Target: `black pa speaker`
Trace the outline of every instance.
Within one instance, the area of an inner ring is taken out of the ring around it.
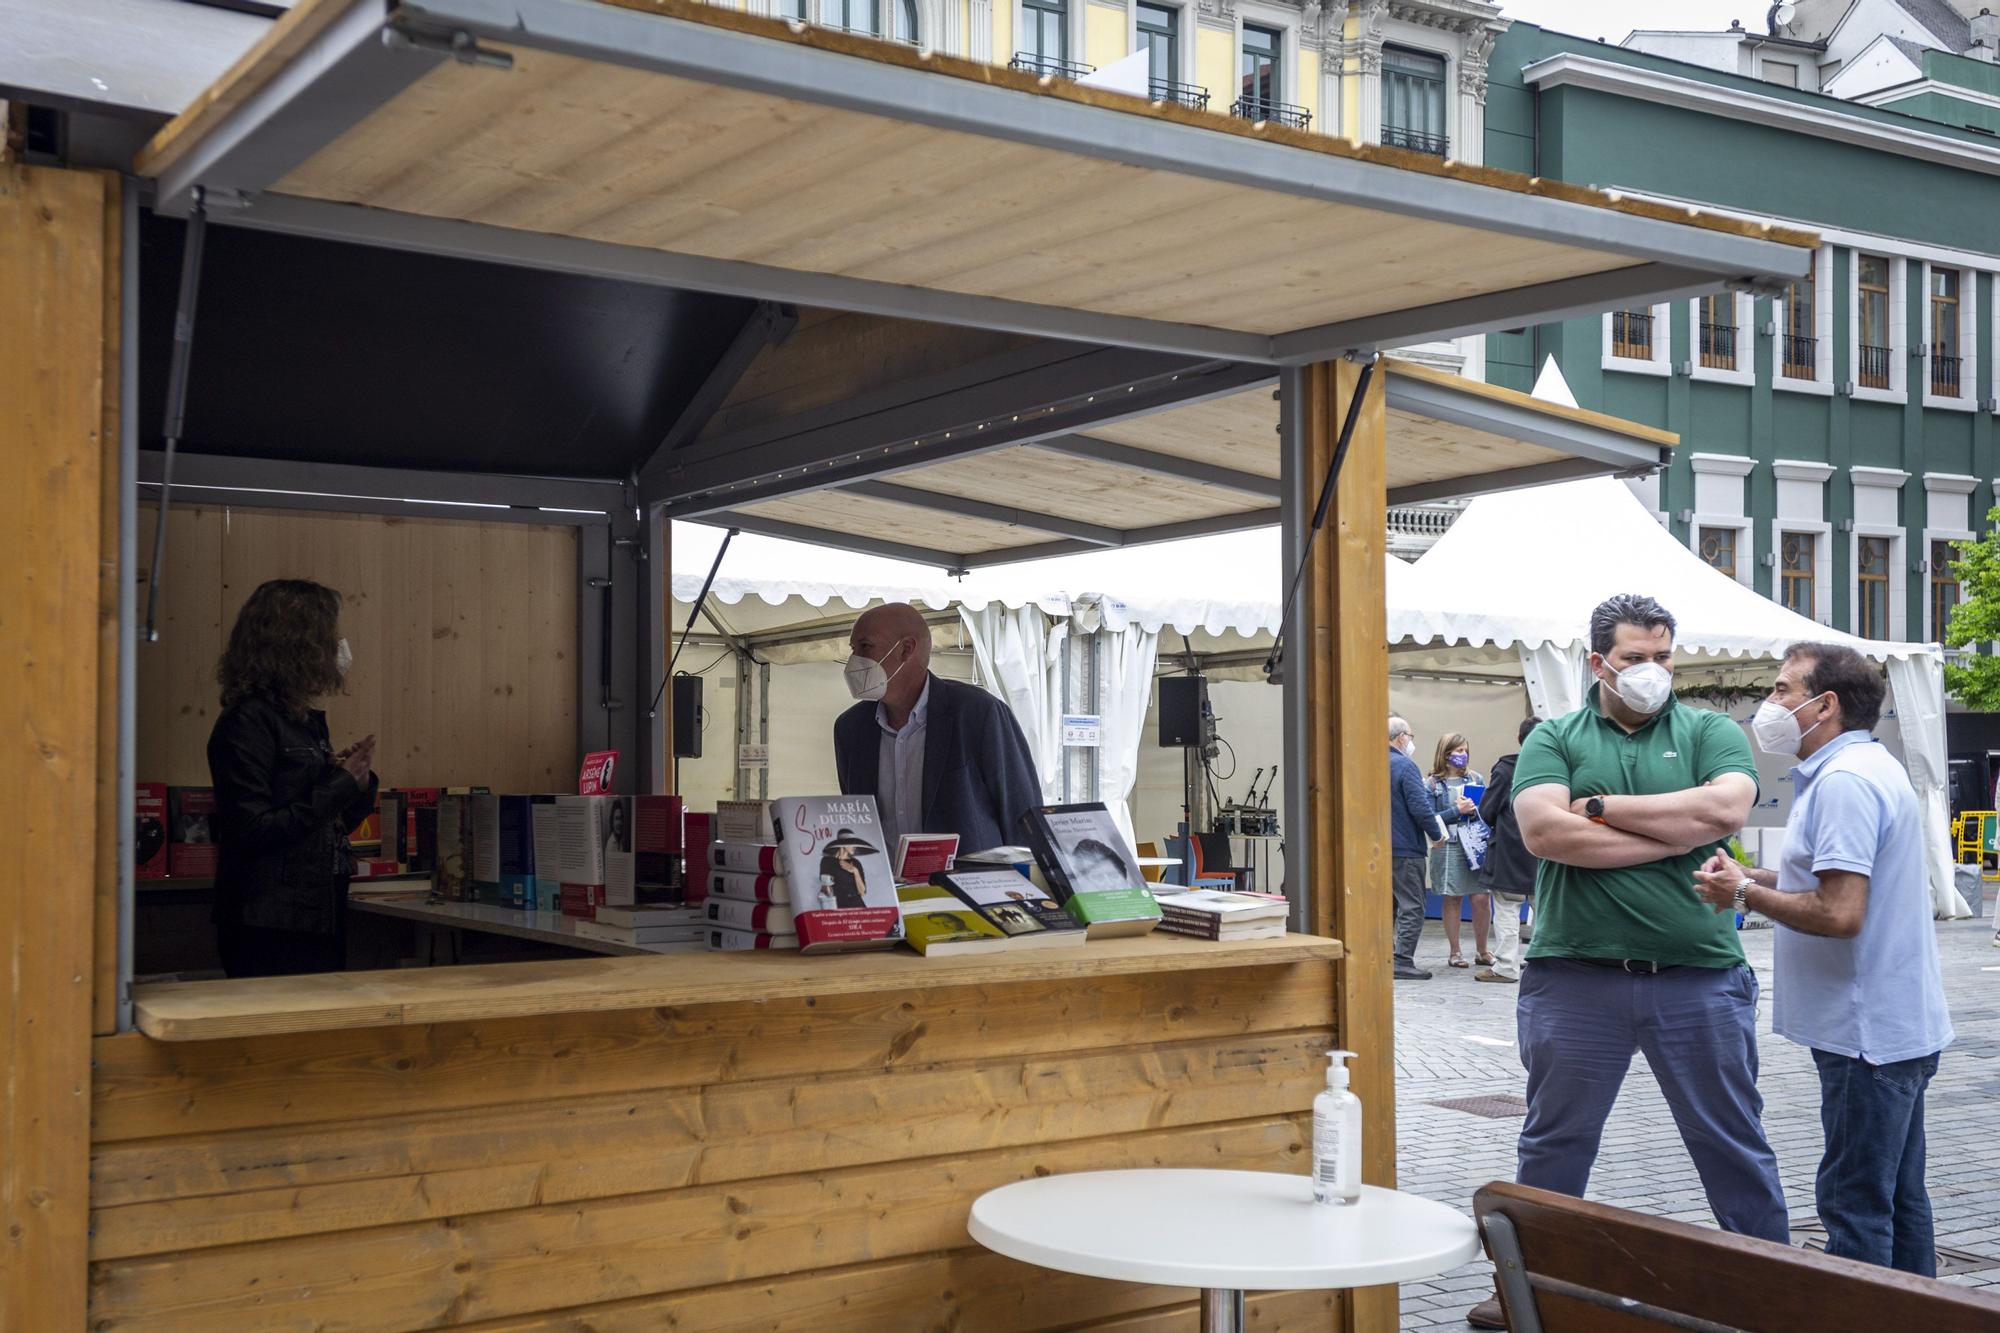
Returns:
[[[671,724],[674,756],[678,758],[700,758],[702,754],[702,677],[695,675],[682,674],[674,677],[672,683],[672,717]]]
[[[1159,681],[1158,721],[1159,725],[1158,746],[1163,747],[1183,747],[1203,744],[1203,718],[1206,702],[1206,678],[1197,674],[1162,677]]]

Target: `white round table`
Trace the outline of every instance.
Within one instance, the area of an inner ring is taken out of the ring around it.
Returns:
[[[1441,1274],[1479,1256],[1480,1244],[1474,1222],[1448,1206],[1397,1191],[1364,1185],[1362,1199],[1353,1205],[1316,1204],[1307,1176],[1230,1170],[1146,1169],[1065,1174],[1020,1182],[990,1191],[973,1202],[968,1227],[973,1240],[1006,1257],[1052,1269],[1105,1279],[1202,1288],[1204,1333],[1241,1333],[1244,1290],[1347,1288],[1401,1282]]]

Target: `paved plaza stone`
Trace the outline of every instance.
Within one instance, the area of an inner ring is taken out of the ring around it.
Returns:
[[[1473,981],[1474,971],[1445,967],[1446,948],[1439,923],[1428,921],[1417,959],[1433,980],[1395,982],[1400,1187],[1470,1212],[1473,1192],[1483,1183],[1512,1179],[1520,1117],[1493,1119],[1432,1103],[1481,1095],[1520,1096],[1526,1087],[1515,1041],[1515,987]],[[1993,948],[1992,903],[1987,918],[1938,924],[1944,978],[1957,1040],[1945,1051],[1927,1099],[1928,1173],[1940,1247],[1977,1255],[1945,1280],[2000,1290],[2000,949]],[[1606,1128],[1590,1187],[1590,1199],[1708,1226],[1715,1223],[1664,1099],[1642,1056],[1637,1055]],[[1776,1152],[1794,1228],[1815,1218],[1813,1181],[1821,1150],[1818,1078],[1808,1051],[1770,1032],[1772,930],[1744,931],[1745,950],[1760,980],[1760,1065],[1766,1130]],[[1481,1260],[1444,1276],[1402,1286],[1403,1329],[1463,1327],[1464,1310],[1490,1292],[1490,1265]],[[1467,958],[1472,947],[1469,921],[1463,929]]]

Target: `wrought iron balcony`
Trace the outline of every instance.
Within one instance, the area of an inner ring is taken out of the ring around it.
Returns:
[[[1863,387],[1886,390],[1892,387],[1891,366],[1891,348],[1862,344],[1859,349],[1858,383]]]
[[[1946,354],[1939,350],[1934,349],[1930,358],[1930,376],[1931,392],[1934,396],[1955,398],[1961,396],[1961,371],[1962,359],[1958,356]]]
[[[1395,147],[1444,158],[1448,155],[1449,137],[1400,127],[1383,126],[1381,141],[1386,146]]]
[[[1817,339],[1787,333],[1782,336],[1782,374],[1787,378],[1799,380],[1811,380],[1817,377]]]
[[[1256,122],[1275,122],[1299,130],[1308,128],[1311,117],[1310,111],[1303,106],[1251,97],[1240,97],[1231,105],[1231,115]]]
[[[1650,361],[1654,355],[1653,326],[1654,318],[1650,312],[1622,310],[1611,313],[1612,343],[1612,355],[1619,358]]]
[[[1076,80],[1095,72],[1095,67],[1085,63],[1031,53],[1017,51],[1010,62],[1011,69],[1030,73],[1040,77],[1053,77]]]
[[[1154,77],[1149,83],[1149,95],[1155,101],[1172,102],[1198,110],[1206,110],[1211,94],[1203,87]]]
[[[1703,322],[1699,325],[1699,343],[1700,363],[1703,367],[1730,370],[1737,369],[1737,329],[1734,325]]]

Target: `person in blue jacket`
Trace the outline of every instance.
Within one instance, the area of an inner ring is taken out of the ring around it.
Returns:
[[[1399,979],[1430,979],[1433,974],[1416,966],[1414,956],[1424,921],[1425,868],[1430,847],[1444,840],[1443,826],[1435,810],[1421,770],[1414,758],[1415,742],[1409,722],[1393,714],[1388,719],[1390,750],[1390,794],[1392,845],[1392,886],[1395,902],[1394,978]]]

